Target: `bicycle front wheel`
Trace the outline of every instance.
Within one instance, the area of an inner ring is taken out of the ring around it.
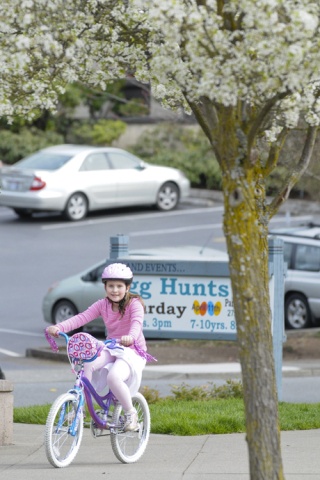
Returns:
[[[113,416],[112,422],[116,427],[111,429],[111,441],[112,449],[116,457],[123,463],[133,463],[139,460],[143,454],[148,443],[150,432],[150,413],[147,401],[142,394],[138,393],[132,397],[133,406],[137,410],[138,418],[138,424],[139,428],[135,431],[123,432],[124,418],[124,412],[121,405],[119,404],[115,406]]]
[[[75,425],[74,425],[79,402],[79,398],[75,395],[71,393],[65,393],[58,397],[53,404],[48,415],[45,431],[45,450],[48,461],[55,467],[61,468],[69,465],[75,457],[79,449],[83,434],[83,416],[82,411],[79,415]]]

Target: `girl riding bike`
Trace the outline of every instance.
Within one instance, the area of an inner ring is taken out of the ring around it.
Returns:
[[[93,385],[98,392],[108,386],[121,404],[125,412],[125,418],[124,431],[133,431],[137,429],[137,412],[133,406],[131,397],[137,393],[141,384],[142,373],[147,360],[156,360],[147,353],[146,342],[142,331],[144,312],[144,305],[140,296],[130,292],[130,286],[134,276],[131,269],[124,264],[115,263],[106,267],[102,274],[102,281],[105,287],[106,297],[94,303],[86,310],[58,324],[47,327],[47,332],[53,337],[58,337],[60,332],[66,333],[84,326],[91,321],[101,316],[107,329],[107,339],[117,338],[124,349],[108,349],[105,344],[101,341],[101,351],[95,360],[84,365],[84,374]]]

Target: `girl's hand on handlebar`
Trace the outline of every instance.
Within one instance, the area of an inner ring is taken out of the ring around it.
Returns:
[[[59,337],[59,335],[60,329],[56,326],[52,325],[47,328],[47,332],[53,337]]]
[[[134,342],[134,340],[131,335],[125,335],[127,336],[122,336],[120,340],[120,344],[124,345],[122,346],[127,346],[127,347],[133,344]]]

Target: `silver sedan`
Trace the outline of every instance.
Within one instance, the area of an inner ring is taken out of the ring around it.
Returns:
[[[121,149],[108,147],[104,148],[75,145],[60,145],[41,150],[11,166],[7,166],[0,169],[0,205],[12,208],[21,217],[31,216],[35,212],[48,212],[57,211],[62,213],[66,219],[73,221],[82,220],[89,211],[120,207],[132,206],[153,205],[161,210],[168,211],[173,209],[178,205],[179,200],[188,196],[190,189],[190,182],[181,171],[173,168],[148,164],[130,153]]]

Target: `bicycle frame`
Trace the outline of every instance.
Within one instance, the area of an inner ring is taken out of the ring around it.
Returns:
[[[89,380],[84,376],[84,366],[85,360],[81,360],[78,365],[79,371],[78,369],[76,380],[73,388],[67,391],[76,395],[80,399],[75,417],[71,424],[69,433],[73,436],[75,436],[77,431],[80,415],[83,411],[85,404],[87,405],[89,413],[98,428],[102,430],[114,430],[120,427],[109,423],[97,415],[93,403],[93,398],[107,417],[109,412],[110,406],[116,404],[118,401],[110,389],[106,395],[102,396],[99,395]],[[60,331],[59,335],[64,337],[67,344],[69,336]],[[59,424],[63,422],[64,413],[63,411]]]
[[[91,383],[83,374],[83,369],[78,374],[74,388],[69,391],[71,393],[75,393],[81,397],[78,410],[83,409],[84,405],[86,404],[88,408],[89,413],[91,417],[94,421],[98,428],[103,429],[109,429],[117,426],[110,424],[106,421],[100,418],[96,413],[93,403],[93,398],[99,406],[104,412],[107,417],[111,405],[116,405],[117,399],[110,390],[105,396],[100,396],[96,391]],[[76,417],[78,417],[78,412],[77,410]]]

